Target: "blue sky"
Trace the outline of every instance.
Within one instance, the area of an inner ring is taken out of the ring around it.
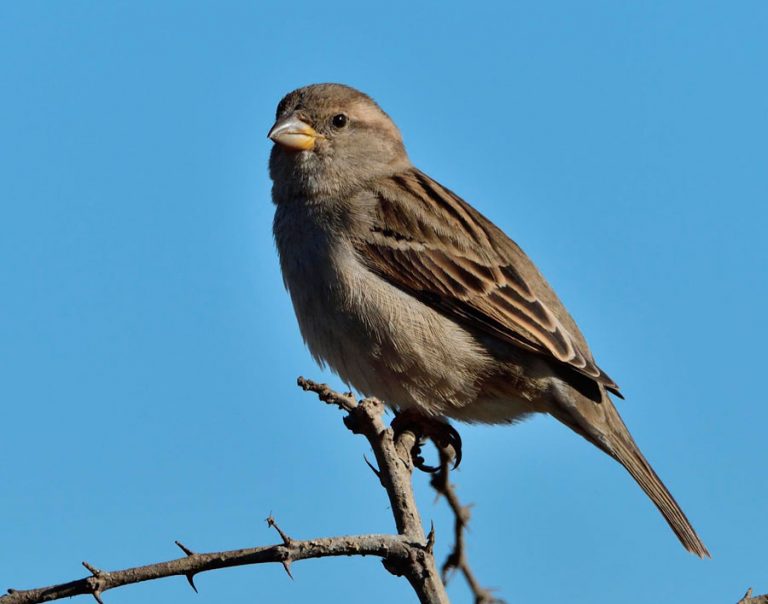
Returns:
[[[302,343],[279,273],[272,238],[267,132],[282,94],[307,83],[339,80],[372,94],[399,124],[414,163],[466,198],[517,240],[542,269],[580,324],[598,361],[626,392],[619,411],[714,555],[702,562],[684,551],[645,497],[619,466],[548,417],[513,427],[462,427],[465,459],[455,478],[464,500],[475,504],[468,551],[479,579],[509,601],[630,602],[734,602],[750,584],[766,593],[766,468],[765,321],[768,177],[768,5],[764,2],[599,2],[411,3],[125,2],[5,2],[0,5],[0,422],[0,587],[33,587],[83,576],[81,559],[108,570],[176,557],[174,538],[201,552],[276,542],[263,520],[271,512],[294,538],[393,530],[384,494],[363,462],[366,444],[343,429],[339,414],[294,387],[298,374],[342,384],[314,366]],[[388,575],[376,560],[314,560],[294,565],[292,582],[279,566],[248,567],[199,576],[199,597],[177,578],[109,592],[107,602],[411,602],[408,584]],[[426,523],[434,519],[441,558],[450,542],[450,519],[419,476],[416,487]],[[448,588],[455,602],[470,601],[458,578]]]

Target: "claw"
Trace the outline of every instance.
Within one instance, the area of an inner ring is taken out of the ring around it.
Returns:
[[[462,459],[462,440],[460,435],[454,427],[447,423],[442,426],[443,431],[438,434],[431,434],[430,436],[436,443],[439,447],[445,449],[449,447],[453,449],[454,453],[453,467],[454,471],[460,464]]]
[[[422,440],[415,444],[412,451],[414,467],[423,472],[433,474],[441,469],[437,466],[428,465],[421,454],[421,447],[424,441]]]
[[[416,444],[412,450],[414,467],[427,473],[436,473],[440,468],[435,466],[427,465],[421,453],[421,448],[427,439],[431,439],[437,448],[444,451],[453,450],[453,470],[458,467],[462,458],[462,440],[457,430],[445,421],[424,416],[409,410],[396,412],[391,425],[397,435],[408,430],[416,434]]]

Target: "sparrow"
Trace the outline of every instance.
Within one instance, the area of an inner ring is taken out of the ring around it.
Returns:
[[[395,408],[442,420],[449,419],[473,423],[510,424],[538,412],[551,415],[623,465],[663,515],[685,549],[703,558],[710,554],[679,506],[636,445],[608,394],[621,397],[619,387],[596,363],[579,328],[538,269],[514,241],[459,196],[411,164],[399,130],[387,114],[366,94],[342,84],[313,84],[288,93],[278,104],[275,123],[267,135],[274,143],[268,163],[275,211],[273,231],[283,276],[306,346],[320,366],[328,365],[343,381],[364,395],[382,399]]]

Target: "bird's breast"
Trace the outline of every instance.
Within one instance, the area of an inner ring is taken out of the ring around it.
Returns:
[[[359,259],[348,236],[343,232],[334,232],[322,216],[314,213],[301,204],[286,204],[277,207],[274,229],[285,284],[290,294],[303,338],[315,359],[322,364],[326,363],[350,385],[364,394],[378,397],[391,404],[402,407],[416,406],[424,412],[436,415],[453,415],[453,410],[477,399],[479,384],[493,362],[470,333],[460,326],[371,272]]]

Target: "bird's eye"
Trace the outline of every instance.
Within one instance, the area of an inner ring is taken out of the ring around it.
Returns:
[[[344,114],[338,114],[332,117],[332,125],[336,128],[344,128],[348,122],[348,117]]]

